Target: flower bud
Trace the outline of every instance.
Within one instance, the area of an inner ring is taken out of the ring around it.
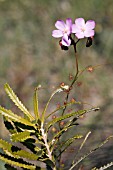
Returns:
[[[86,47],[90,47],[92,44],[93,37],[89,37],[87,38]]]
[[[68,51],[66,50],[70,49],[66,46],[62,45],[62,43],[60,39],[59,44],[60,46],[62,50]]]

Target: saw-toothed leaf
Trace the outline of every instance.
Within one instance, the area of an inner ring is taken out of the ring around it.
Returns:
[[[108,142],[109,142],[110,139],[113,138],[113,136],[110,136],[107,138],[101,143],[96,147],[95,148],[91,150],[80,158],[80,159],[75,162],[74,160],[73,163],[73,164],[69,170],[73,170],[71,169],[75,168],[75,166],[76,166],[82,161],[90,155],[99,149],[105,144]]]
[[[12,144],[11,144],[6,141],[2,139],[0,139],[0,148],[4,150],[7,150],[9,152],[13,152],[11,150]]]
[[[27,109],[22,103],[16,95],[9,85],[6,83],[4,86],[6,92],[10,98],[21,111],[32,121],[34,120],[33,116],[31,115]]]
[[[31,170],[35,170],[36,168],[36,166],[22,160],[23,159],[18,159],[8,156],[4,154],[0,153],[0,160],[1,160],[12,166],[20,167],[21,168],[25,168]]]
[[[69,118],[73,116],[78,116],[82,115],[86,113],[86,110],[80,110],[78,111],[64,115],[65,116],[61,116],[59,117],[54,119],[47,124],[47,128],[51,127],[52,125],[62,120]]]
[[[77,118],[78,118],[86,113],[93,111],[97,111],[95,110],[100,108],[91,108],[87,110],[81,110],[67,114],[54,119],[48,123],[47,124],[47,128],[51,127],[51,126],[60,121],[74,116]]]
[[[36,146],[35,148],[34,148],[38,156],[41,156],[43,154],[43,150]]]
[[[34,137],[30,136],[31,133],[28,131],[24,131],[24,132],[15,133],[11,135],[11,140],[14,142],[23,142],[27,139],[32,138]]]
[[[111,162],[106,165],[99,167],[101,168],[97,168],[95,167],[90,170],[104,170],[110,168],[112,165],[113,167],[113,162]]]
[[[70,138],[67,140],[61,143],[63,144],[60,145],[60,149],[62,146],[64,149],[63,150],[67,149],[67,147],[71,145],[76,139],[79,139],[83,137],[82,135],[77,135],[73,136],[72,138]]]
[[[21,158],[19,157],[25,158],[31,160],[37,160],[38,159],[38,155],[28,152],[24,150],[20,150],[16,152],[14,152],[12,153],[18,157],[16,158]]]
[[[37,91],[38,93],[38,86],[35,90],[33,99],[34,107],[34,112],[36,120],[36,123],[38,121],[39,117],[38,103],[38,96]]]
[[[15,146],[14,146],[6,141],[1,139],[0,140],[0,147],[4,152],[5,153],[9,156],[14,157],[16,156],[12,153],[15,151],[17,152],[17,151],[21,150],[21,149]]]
[[[59,132],[55,134],[52,139],[49,143],[49,145],[51,148],[51,150],[53,150],[55,145],[56,145],[57,142],[60,136],[65,132],[68,132],[66,131],[74,126],[77,126],[75,125],[70,125],[69,123],[69,127],[67,123],[67,126],[66,126],[62,129],[59,131],[57,131]]]
[[[29,121],[23,118],[22,117],[15,114],[10,110],[8,110],[0,106],[0,114],[1,114],[7,118],[11,119],[13,121],[19,122],[29,126],[31,126],[35,127],[35,125]]]

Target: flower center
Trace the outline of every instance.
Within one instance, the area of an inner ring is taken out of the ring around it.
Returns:
[[[68,32],[68,29],[66,27],[63,32],[65,34],[69,33]]]
[[[85,32],[85,28],[81,28],[81,31],[84,32]]]

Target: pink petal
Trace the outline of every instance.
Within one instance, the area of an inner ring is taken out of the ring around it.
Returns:
[[[94,30],[86,30],[84,33],[85,37],[90,37],[94,36]]]
[[[80,27],[79,29],[76,24],[73,24],[72,27],[72,33],[76,33],[76,32],[80,31]]]
[[[85,37],[83,32],[81,31],[80,33],[80,31],[76,33],[75,36],[79,39],[81,39]]]
[[[94,29],[95,27],[95,21],[91,20],[88,20],[86,23],[86,29]]]
[[[62,37],[63,35],[62,31],[58,30],[53,30],[52,32],[52,36],[56,38]]]
[[[64,34],[64,36],[62,38],[62,45],[66,46],[70,46],[71,42],[71,41],[67,35],[68,34]]]
[[[66,25],[70,32],[71,34],[72,26],[72,19],[71,18],[67,18],[66,21]]]
[[[85,23],[85,20],[82,18],[78,18],[75,20],[75,24],[79,27],[84,27]]]
[[[59,20],[55,23],[55,27],[60,30],[63,31],[65,28],[65,24],[63,20]]]

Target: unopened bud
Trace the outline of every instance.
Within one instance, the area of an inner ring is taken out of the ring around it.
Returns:
[[[53,114],[52,119],[55,119],[57,117],[54,115]]]
[[[52,133],[53,131],[55,133],[57,130],[54,126],[52,129]]]
[[[82,82],[77,82],[77,86],[80,87],[82,84]]]
[[[62,45],[62,43],[60,39],[59,44],[60,46],[62,50],[68,51],[66,50],[70,49],[66,46]]]
[[[61,121],[60,124],[62,126],[66,123],[63,121]]]
[[[92,44],[93,37],[89,37],[87,38],[86,47],[90,47]]]
[[[76,101],[73,97],[71,100],[72,103],[75,103]]]
[[[91,66],[90,65],[87,69],[87,71],[92,73],[94,70],[95,69]]]

